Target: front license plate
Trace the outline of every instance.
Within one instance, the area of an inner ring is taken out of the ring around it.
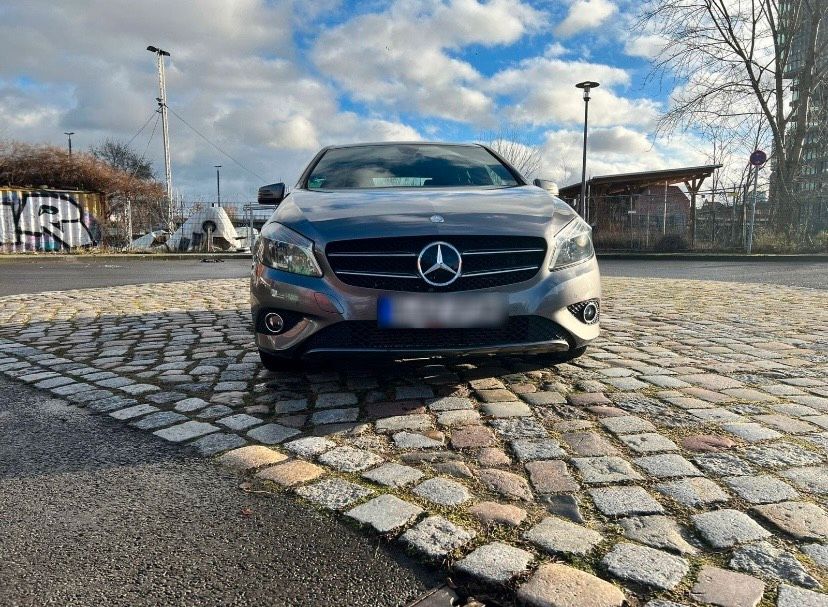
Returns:
[[[507,300],[505,294],[493,293],[480,294],[443,294],[382,296],[378,298],[377,318],[379,328],[454,328],[495,327],[504,324],[507,318]]]

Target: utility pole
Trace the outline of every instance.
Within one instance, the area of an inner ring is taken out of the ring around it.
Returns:
[[[68,150],[69,156],[71,159],[72,153],[72,143],[71,136],[76,133],[74,132],[64,132],[65,136],[66,134],[68,138]]]
[[[578,209],[579,213],[583,218],[586,214],[586,198],[587,194],[586,175],[587,150],[588,132],[588,106],[590,99],[590,90],[599,86],[599,82],[589,81],[585,81],[574,85],[578,88],[583,89],[583,97],[585,104],[585,115],[584,122],[583,145],[582,174],[580,208]]]
[[[217,197],[217,203],[219,207],[221,206],[220,185],[220,169],[223,165],[213,165],[216,170],[216,175]]]
[[[159,81],[159,96],[157,100],[161,114],[162,122],[162,134],[164,151],[165,173],[166,194],[168,205],[168,229],[171,234],[174,230],[173,204],[171,165],[170,157],[167,104],[166,90],[164,56],[170,56],[170,53],[154,46],[148,46],[147,50],[155,54],[157,59],[157,65]]]

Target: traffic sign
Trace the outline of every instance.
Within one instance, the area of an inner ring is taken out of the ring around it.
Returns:
[[[750,156],[750,164],[757,167],[764,165],[767,161],[767,155],[764,151],[760,150],[755,150]]]

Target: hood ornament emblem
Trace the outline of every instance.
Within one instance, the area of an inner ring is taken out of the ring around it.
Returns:
[[[433,223],[444,223],[444,218],[440,215],[432,215],[429,220]]]
[[[456,281],[461,275],[462,257],[459,251],[452,245],[446,242],[438,241],[426,245],[419,254],[417,261],[417,268],[421,277],[430,285],[440,287],[449,285]]]

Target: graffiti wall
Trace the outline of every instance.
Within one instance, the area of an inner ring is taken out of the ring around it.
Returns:
[[[96,246],[101,240],[101,229],[97,218],[104,215],[102,194],[91,192],[47,190],[26,190],[10,188],[0,188],[0,252],[49,251],[58,251],[82,247]]]

